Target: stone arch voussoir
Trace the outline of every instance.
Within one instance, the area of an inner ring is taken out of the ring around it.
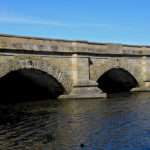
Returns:
[[[143,81],[141,81],[140,71],[137,67],[133,66],[132,68],[132,66],[127,64],[125,65],[117,65],[113,64],[115,65],[112,64],[111,65],[107,65],[104,67],[103,67],[102,71],[101,69],[98,75],[97,74],[97,79],[95,80],[98,80],[100,76],[101,76],[106,72],[112,69],[113,68],[121,68],[127,71],[136,79],[139,84]]]
[[[7,61],[0,64],[0,77],[2,77],[6,75],[8,73],[12,71],[15,71],[21,69],[26,69],[31,68],[43,71],[52,76],[60,83],[61,83],[64,88],[66,93],[70,93],[70,92],[72,88],[72,81],[69,76],[65,73],[63,72],[54,65],[50,64],[46,61],[42,60],[26,59],[20,59],[18,60],[7,60]]]

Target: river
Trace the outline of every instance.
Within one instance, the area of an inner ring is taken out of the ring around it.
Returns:
[[[75,100],[46,100],[35,102],[31,102],[23,103],[12,105],[0,105],[1,109],[0,110],[0,150],[83,150],[150,150],[150,93],[137,93],[130,95],[115,95],[110,98],[98,100],[99,99]]]

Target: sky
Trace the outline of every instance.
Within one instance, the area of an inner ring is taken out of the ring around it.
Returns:
[[[50,38],[58,39],[75,40],[89,41],[93,42],[110,43],[136,44],[143,45],[150,45],[150,0],[0,0],[0,33],[3,34],[19,35]]]

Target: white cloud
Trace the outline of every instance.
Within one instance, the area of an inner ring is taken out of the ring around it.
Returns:
[[[109,28],[109,25],[105,24],[94,23],[84,22],[71,22],[73,23],[65,22],[55,21],[51,20],[37,19],[29,17],[23,17],[13,16],[9,14],[7,14],[3,15],[5,14],[2,15],[1,13],[0,18],[0,23],[17,24],[35,25],[44,26],[52,26],[57,27],[74,28],[96,28],[94,27],[101,28]]]
[[[44,26],[42,25],[57,26],[62,26],[60,27],[65,26],[63,27],[67,26],[63,23],[55,21],[51,21],[47,20],[49,21],[44,20],[36,19],[21,17],[7,16],[0,16],[0,22],[3,23],[17,24],[21,24],[34,25],[40,25]]]

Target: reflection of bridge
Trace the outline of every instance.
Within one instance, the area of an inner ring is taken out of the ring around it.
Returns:
[[[116,92],[128,91],[138,86],[137,90],[146,90],[149,88],[150,74],[150,47],[146,46],[136,46],[124,45],[91,43],[79,41],[72,41],[58,40],[37,38],[27,37],[20,37],[5,35],[0,35],[0,74],[1,78],[0,82],[2,86],[0,88],[2,90],[7,89],[11,87],[14,93],[17,87],[13,88],[15,82],[17,83],[19,80],[19,87],[24,85],[28,89],[27,85],[22,84],[23,79],[30,81],[36,85],[38,85],[51,93],[52,97],[56,97],[59,96],[63,98],[68,97],[72,98],[76,98],[105,97],[105,94],[103,92],[109,93]],[[11,81],[11,86],[5,86],[7,84],[4,82],[7,78],[15,80]],[[31,86],[30,93],[34,86],[29,85]],[[18,76],[17,80],[14,76]]]

